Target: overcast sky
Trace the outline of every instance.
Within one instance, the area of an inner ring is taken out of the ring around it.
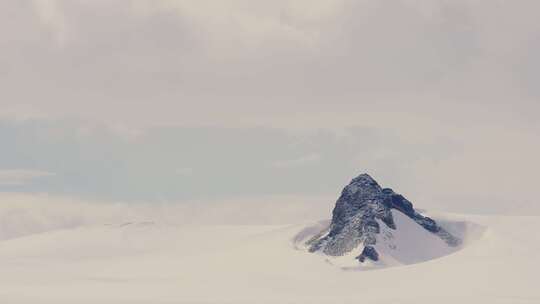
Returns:
[[[540,165],[540,84],[540,1],[466,0],[234,0],[220,1],[198,0],[57,0],[0,0],[0,190],[133,201],[178,200],[208,197],[219,199],[282,195],[335,196],[353,176],[367,171],[386,186],[390,186],[424,207],[457,211],[539,213],[536,195]]]

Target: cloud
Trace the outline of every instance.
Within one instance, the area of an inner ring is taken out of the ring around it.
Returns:
[[[39,19],[43,24],[49,28],[53,35],[55,41],[62,47],[66,43],[67,35],[66,21],[63,13],[60,9],[58,1],[54,0],[33,0],[34,7],[37,15]]]
[[[495,110],[481,122],[492,122],[504,119],[516,125],[524,121],[537,125],[531,114],[538,110],[535,67],[539,64],[535,52],[540,29],[534,14],[540,7],[534,0],[515,3],[484,1],[415,1],[407,0],[351,1],[303,0],[253,1],[237,0],[220,2],[195,0],[119,1],[57,1],[5,2],[0,12],[8,24],[1,31],[3,49],[0,58],[1,103],[3,116],[25,116],[73,117],[116,124],[153,125],[157,124],[238,126],[255,125],[290,127],[300,124],[306,127],[347,127],[372,118],[381,119],[396,112],[414,119],[435,119],[451,125],[457,115],[464,123],[475,124],[486,106]],[[297,113],[305,113],[305,123],[300,123]],[[388,120],[387,124],[399,127],[401,123]]]
[[[50,172],[34,170],[14,169],[4,170],[6,169],[0,169],[0,186],[18,186],[26,184],[31,182],[36,179],[40,179],[41,178],[54,176],[55,174]]]
[[[232,224],[251,225],[275,225],[295,224],[326,219],[330,213],[334,199],[322,196],[262,196],[230,200],[182,201],[171,203],[150,202],[137,204],[109,201],[103,201],[83,200],[65,196],[56,196],[44,194],[0,193],[0,240],[22,237],[27,235],[61,229],[70,229],[83,226],[102,225],[110,225],[119,226],[126,223],[147,222],[152,222],[157,225],[228,225]]]
[[[452,209],[507,209],[513,201],[524,202],[524,210],[535,206],[534,182],[538,171],[540,94],[538,87],[540,25],[537,16],[539,1],[439,0],[275,0],[243,0],[219,1],[201,0],[109,1],[58,0],[54,1],[0,1],[0,45],[0,107],[2,150],[1,168],[35,168],[58,173],[54,178],[38,178],[20,187],[27,191],[127,199],[160,200],[204,196],[231,197],[244,195],[334,193],[358,171],[368,171],[388,185],[396,185],[421,205]],[[94,128],[85,125],[107,125]]]
[[[135,202],[173,202],[183,200],[229,200],[280,195],[336,197],[343,187],[356,175],[364,172],[371,173],[382,185],[394,188],[422,208],[460,212],[513,212],[537,209],[534,192],[539,163],[535,160],[540,152],[536,130],[524,128],[516,130],[501,126],[479,126],[472,128],[465,126],[430,128],[416,121],[404,124],[402,129],[359,127],[336,131],[323,129],[292,133],[287,130],[267,128],[190,128],[173,126],[148,129],[134,137],[104,126],[73,122],[43,121],[39,120],[0,124],[0,140],[3,144],[0,168],[39,168],[43,171],[56,173],[55,177],[42,173],[21,176],[40,176],[17,186],[17,191],[83,198],[97,200]],[[14,184],[13,173],[8,182]],[[21,183],[20,173],[16,182]]]
[[[114,128],[84,123],[36,120],[11,123],[0,123],[0,139],[4,145],[3,156],[0,160],[0,167],[38,167],[46,171],[58,173],[54,179],[39,179],[18,191],[45,192],[53,194],[141,201],[163,201],[211,197],[223,198],[232,197],[285,194],[312,195],[333,193],[358,171],[366,170],[388,150],[401,149],[400,159],[408,158],[415,153],[414,149],[404,151],[409,144],[390,133],[363,128],[349,129],[346,135],[338,135],[331,131],[323,130],[292,134],[285,130],[268,128],[189,128],[172,126],[148,129],[134,137],[128,136]],[[438,147],[445,147],[443,142]]]
[[[193,168],[185,167],[184,168],[180,168],[175,171],[176,174],[183,176],[189,176],[193,174],[194,172]]]
[[[291,168],[300,167],[320,162],[321,158],[321,154],[313,153],[315,154],[310,154],[303,156],[299,158],[286,160],[278,160],[271,163],[271,167],[276,168]]]

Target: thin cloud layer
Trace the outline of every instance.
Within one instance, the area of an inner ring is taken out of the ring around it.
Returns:
[[[47,177],[54,176],[54,173],[43,171],[34,170],[16,169],[0,169],[0,186],[18,186],[26,184],[36,179],[41,178]]]
[[[535,193],[536,177],[539,167],[536,159],[540,151],[536,131],[524,129],[515,132],[504,127],[464,128],[429,130],[415,130],[411,133],[382,128],[351,128],[337,132],[322,130],[292,133],[286,130],[263,128],[196,128],[174,127],[151,128],[133,137],[104,126],[62,122],[27,121],[0,124],[0,140],[3,144],[0,168],[16,167],[39,172],[55,172],[55,175],[35,179],[23,184],[0,184],[0,191],[42,193],[58,196],[80,197],[95,200],[138,202],[175,202],[189,200],[225,200],[282,195],[335,197],[354,176],[367,171],[382,184],[395,189],[423,208],[467,212],[508,212],[520,214],[539,211]]]
[[[492,110],[489,117],[482,117],[481,122],[535,123],[530,113],[538,109],[537,58],[539,30],[536,13],[540,8],[536,1],[499,2],[487,1],[421,1],[399,0],[367,1],[282,0],[278,1],[135,1],[4,1],[0,10],[4,24],[1,29],[2,55],[0,59],[2,91],[2,117],[77,117],[111,123],[203,125],[279,125],[286,127],[297,126],[298,113],[326,118],[315,122],[308,120],[309,126],[348,126],[374,115],[379,119],[394,111],[418,119],[434,117],[449,124],[455,123],[456,116],[474,126],[487,106]]]

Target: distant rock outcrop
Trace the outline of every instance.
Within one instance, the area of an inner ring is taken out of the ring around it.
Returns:
[[[439,226],[434,220],[419,213],[414,209],[412,203],[401,195],[388,188],[381,188],[373,178],[367,174],[361,174],[350,182],[343,190],[334,208],[331,223],[328,229],[313,237],[306,243],[311,252],[320,251],[331,256],[341,256],[362,245],[362,251],[357,258],[361,263],[368,259],[375,261],[379,260],[379,254],[376,249],[377,237],[381,230],[381,224],[393,230],[397,229],[392,213],[392,208],[404,214],[426,230],[438,236],[450,246],[458,246],[461,241]]]

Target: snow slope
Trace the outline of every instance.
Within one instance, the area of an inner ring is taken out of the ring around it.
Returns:
[[[397,210],[393,209],[391,213],[396,229],[389,228],[382,220],[376,220],[381,230],[376,236],[376,243],[374,247],[379,255],[379,260],[375,262],[367,260],[363,263],[359,263],[357,257],[362,251],[364,246],[361,242],[355,249],[342,256],[331,256],[318,252],[329,263],[338,266],[345,270],[364,270],[368,269],[413,264],[427,261],[448,255],[462,249],[467,245],[450,246],[441,238],[435,234],[425,229],[408,216]],[[330,222],[326,221],[321,221],[304,229],[294,238],[295,248],[308,251],[310,240],[328,234]],[[453,235],[460,239],[480,237],[484,229],[482,226],[466,221],[443,221],[444,228],[451,231]]]
[[[434,243],[435,256],[430,250],[414,256],[421,243],[397,243],[398,252],[384,251],[401,266],[367,271],[348,271],[328,262],[325,257],[295,248],[299,241],[321,228],[306,225],[256,226],[177,226],[150,221],[87,226],[51,231],[0,241],[0,303],[55,303],[131,303],[376,303],[380,304],[393,303],[540,303],[540,291],[537,286],[540,245],[540,235],[536,233],[540,223],[540,217],[464,216],[451,216],[431,215],[449,230],[464,237],[464,247],[457,251],[441,253]]]

